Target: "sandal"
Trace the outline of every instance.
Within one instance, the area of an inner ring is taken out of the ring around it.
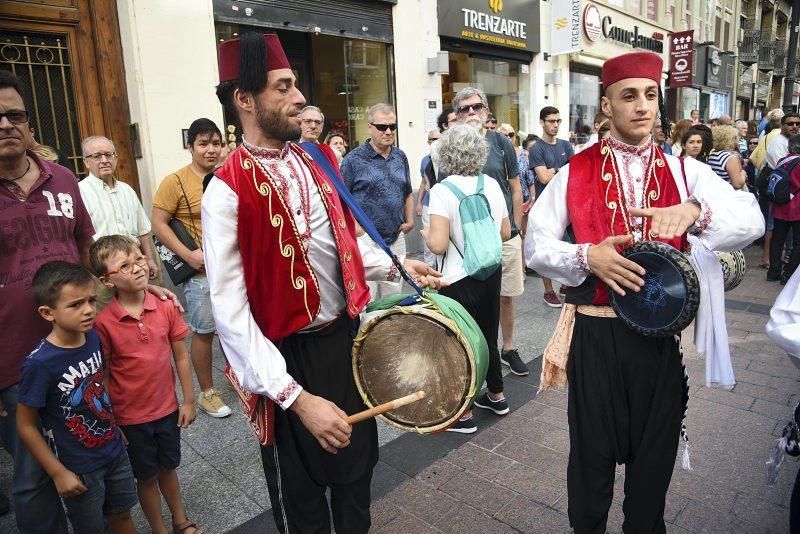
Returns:
[[[770,264],[766,262],[763,262],[758,264],[758,267],[762,269],[769,269],[770,265]]]
[[[203,531],[197,527],[195,522],[188,520],[178,524],[173,524],[173,534],[184,534],[185,531],[190,528],[194,528],[196,530],[191,534],[203,534]]]

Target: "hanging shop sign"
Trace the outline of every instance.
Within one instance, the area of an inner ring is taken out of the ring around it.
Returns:
[[[670,41],[669,64],[669,88],[688,87],[692,86],[693,82],[692,69],[693,71],[694,43],[693,36],[694,30],[685,31],[674,33],[669,36]]]
[[[552,15],[551,28],[551,56],[575,52],[579,52],[582,48],[581,31],[581,6],[582,0],[565,0],[553,3],[551,11]]]
[[[449,0],[438,2],[438,19],[440,36],[478,42],[483,44],[537,53],[539,49],[539,2],[535,0]]]

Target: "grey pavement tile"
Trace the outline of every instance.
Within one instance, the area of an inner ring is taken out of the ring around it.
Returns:
[[[542,413],[546,409],[551,407],[538,401],[534,400],[529,402],[528,402],[523,406],[515,410],[514,414],[518,416],[527,418],[532,419],[536,417]]]
[[[624,520],[624,512],[621,504],[613,502],[609,508],[608,516],[606,526],[607,533],[612,534],[622,534],[622,527]]]
[[[460,534],[469,532],[498,534],[513,533],[518,532],[509,526],[471,507],[460,503],[434,525],[444,533]]]
[[[683,496],[669,490],[665,500],[665,505],[664,518],[666,522],[674,522],[690,501],[687,497]]]
[[[201,460],[184,467],[179,468],[178,473],[187,515],[207,532],[224,532],[264,512],[264,503],[258,503],[258,496],[248,494],[237,487],[205,460]]]
[[[445,457],[447,461],[468,471],[487,479],[491,479],[511,465],[513,461],[498,454],[496,454],[480,447],[467,443],[467,444],[453,451]]]
[[[754,403],[754,398],[743,393],[728,391],[718,388],[711,388],[704,387],[695,389],[693,397],[700,398],[714,402],[745,410],[749,409]]]
[[[378,530],[390,522],[403,512],[391,502],[391,499],[380,499],[372,502],[370,507],[371,521],[371,529]]]
[[[378,434],[378,445],[379,447],[397,438],[406,433],[406,431],[393,427],[379,418],[376,419]]]
[[[790,407],[788,403],[781,404],[761,399],[756,399],[750,411],[780,420],[785,419],[792,414],[794,407]]]
[[[495,428],[495,425],[484,431],[477,433],[474,437],[470,439],[469,443],[487,450],[491,451],[500,445],[510,437],[510,434]]]
[[[770,386],[777,389],[779,386],[773,383],[775,377],[754,371],[743,369],[735,371],[735,378],[737,382],[737,386],[742,383],[764,386]]]
[[[412,515],[405,512],[402,512],[382,527],[375,529],[375,533],[386,534],[410,534],[408,533],[420,534],[436,532],[440,532],[439,530],[423,522]]]
[[[750,533],[763,532],[765,530],[749,522],[736,517],[730,511],[717,508],[694,501],[690,501],[673,524],[692,532],[746,532]]]
[[[371,497],[372,501],[382,498],[406,481],[409,480],[409,476],[401,472],[384,462],[379,460],[374,468],[371,483]]]
[[[700,502],[705,506],[712,508],[721,512],[730,512],[736,497],[736,492],[725,486],[706,479],[694,473],[689,473],[680,469],[676,469],[673,473],[672,479],[669,490],[688,498],[692,501]]]
[[[268,491],[261,458],[260,447],[254,438],[249,437],[245,439],[232,442],[222,449],[206,456],[204,460],[213,466],[241,490],[251,495],[256,502],[266,509],[270,507]]]
[[[442,459],[430,465],[417,474],[414,478],[429,484],[436,488],[440,487],[451,479],[464,473],[464,469],[451,463],[444,459]]]
[[[734,508],[734,513],[736,517],[744,520],[750,521],[754,518],[759,518],[758,525],[774,532],[781,532],[785,530],[789,524],[789,509],[783,506],[772,503],[751,495],[739,494],[737,497]]]
[[[392,492],[390,500],[394,505],[428,524],[433,525],[447,513],[456,506],[457,501],[445,493],[423,482],[411,478]]]
[[[755,360],[751,361],[747,368],[749,370],[755,371],[777,377],[786,378],[796,378],[798,375],[798,369],[788,360],[786,356],[781,357],[776,357],[772,363]]]
[[[570,528],[567,516],[553,509],[519,496],[494,515],[494,518],[522,532],[529,533],[540,533],[569,532]]]
[[[563,496],[567,493],[566,481],[557,478],[523,464],[517,462],[493,478],[494,482],[532,500],[551,507]]]
[[[691,532],[681,527],[679,527],[674,524],[669,522],[665,522],[666,530],[667,534],[689,534]]]
[[[201,412],[193,424],[188,428],[182,431],[182,439],[203,457],[228,447],[233,443],[247,439],[255,440],[237,404],[232,407],[233,415],[221,419],[213,418]]]
[[[536,401],[547,405],[566,410],[567,408],[567,398],[566,389],[562,390],[555,388],[551,388],[541,392],[536,395]]]
[[[512,437],[495,450],[497,453],[534,468],[560,479],[566,480],[568,457],[567,451],[561,452],[553,450],[536,443]]]
[[[569,434],[568,430],[555,427],[550,425],[552,429],[542,435],[539,443],[548,448],[560,451],[568,452],[570,447]]]
[[[566,410],[548,406],[538,415],[534,417],[534,420],[545,422],[558,428],[564,430],[568,430],[568,419]]]
[[[493,515],[515,497],[516,493],[480,477],[466,472],[453,478],[441,486],[440,490],[457,500],[467,504],[489,515]]]
[[[692,397],[689,402],[689,416],[694,426],[694,421],[701,422],[701,425],[694,427],[701,431],[707,425],[711,425],[727,423],[729,432],[736,425],[741,425],[758,429],[768,433],[774,428],[774,423],[771,418],[755,412],[742,410],[696,397]]]

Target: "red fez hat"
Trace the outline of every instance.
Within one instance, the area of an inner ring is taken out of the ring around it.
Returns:
[[[235,80],[239,79],[240,75],[240,38],[226,40],[218,46],[219,64],[219,74],[220,82]],[[278,36],[274,34],[264,34],[263,37],[267,54],[266,65],[266,71],[291,68],[289,62],[286,56]]]
[[[663,67],[663,61],[660,55],[649,52],[634,52],[615,57],[608,60],[603,64],[602,71],[602,84],[604,89],[621,80],[631,78],[642,78],[651,79],[660,85]]]

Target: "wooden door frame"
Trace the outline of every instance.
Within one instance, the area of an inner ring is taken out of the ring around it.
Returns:
[[[11,30],[26,30],[44,33],[57,33],[67,35],[73,68],[73,80],[76,102],[75,116],[79,124],[79,133],[82,138],[91,135],[105,135],[114,141],[118,154],[117,175],[120,180],[129,184],[140,195],[137,166],[133,155],[130,134],[130,116],[117,8],[114,0],[8,0],[0,4],[0,27]]]

